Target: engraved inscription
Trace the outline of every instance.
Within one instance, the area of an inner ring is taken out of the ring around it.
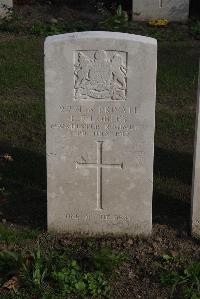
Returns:
[[[84,220],[88,221],[97,220],[105,222],[109,221],[118,222],[125,222],[129,223],[131,220],[129,216],[123,215],[118,215],[106,214],[102,214],[102,212],[99,214],[92,214],[94,213],[88,214],[77,214],[68,213],[66,214],[66,218],[73,221],[80,221]]]
[[[126,52],[98,50],[96,51],[89,50],[91,51],[75,51],[74,74],[74,96],[75,100],[126,100],[127,86],[127,54]]]
[[[117,102],[114,106],[109,103],[109,105],[106,102],[102,103],[97,105],[99,106],[89,105],[86,106],[82,105],[65,105],[58,106],[62,114],[61,117],[62,120],[51,123],[51,129],[60,129],[65,130],[65,134],[69,136],[75,137],[79,137],[83,138],[88,136],[95,137],[105,137],[114,136],[118,138],[125,137],[132,135],[140,134],[143,125],[139,119],[140,111],[135,108],[137,107],[131,106],[121,105],[117,106]]]
[[[96,210],[103,210],[102,203],[102,169],[105,168],[115,168],[122,169],[123,167],[123,163],[119,164],[103,164],[102,161],[102,151],[103,141],[97,141],[97,163],[85,163],[87,162],[82,163],[76,162],[76,168],[86,168],[84,167],[91,168],[96,168],[97,170],[97,205]]]

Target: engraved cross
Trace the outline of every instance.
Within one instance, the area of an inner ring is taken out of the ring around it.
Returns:
[[[87,162],[82,163],[76,162],[76,168],[96,168],[97,170],[97,205],[96,210],[103,210],[102,203],[102,169],[105,168],[109,169],[112,168],[122,169],[123,167],[123,163],[119,164],[106,164],[102,163],[102,153],[103,141],[97,141],[97,163],[85,163]]]
[[[159,8],[163,8],[163,0],[159,0]]]

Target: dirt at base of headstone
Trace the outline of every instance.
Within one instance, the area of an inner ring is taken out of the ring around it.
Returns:
[[[148,238],[136,237],[133,238],[129,237],[114,238],[110,237],[92,238],[82,238],[66,234],[58,235],[53,239],[49,238],[49,234],[44,233],[39,236],[39,238],[47,249],[51,246],[52,249],[70,248],[68,247],[76,248],[75,258],[79,260],[87,258],[88,250],[88,245],[91,241],[95,245],[95,249],[107,248],[121,252],[126,252],[128,256],[128,260],[122,264],[115,274],[111,282],[112,294],[112,298],[123,299],[121,298],[132,299],[170,299],[171,288],[160,283],[159,274],[156,264],[162,261],[164,255],[167,255],[182,259],[186,258],[186,260],[198,260],[200,255],[200,244],[197,240],[193,239],[185,232],[182,233],[166,225],[155,224],[153,228],[153,232],[152,236]],[[0,248],[5,251],[20,250],[20,247],[15,245],[6,247],[5,244],[2,248],[0,243]],[[172,298],[176,299],[181,298],[179,293],[177,291]],[[18,229],[23,229],[23,227],[12,226]],[[31,248],[31,244],[29,244],[29,248]]]
[[[169,299],[171,294],[171,288],[161,284],[159,277],[159,272],[156,265],[158,263],[162,260],[164,255],[167,255],[182,259],[186,258],[186,260],[197,260],[200,255],[200,243],[196,240],[192,239],[185,231],[181,232],[173,229],[166,225],[155,224],[153,228],[153,233],[151,237],[147,238],[137,237],[133,238],[129,237],[116,238],[108,237],[95,239],[98,248],[104,247],[127,252],[129,257],[128,261],[123,264],[112,281],[111,286],[113,290],[113,298],[122,299],[134,299],[138,298],[143,299]],[[69,246],[69,243],[77,242],[80,246],[80,253],[84,248],[84,243],[81,238],[70,238],[64,236],[58,240],[60,244],[65,247]],[[173,298],[181,298],[179,294],[175,292]]]

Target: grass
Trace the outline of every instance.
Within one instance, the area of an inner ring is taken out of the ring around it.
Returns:
[[[169,46],[165,43],[159,43],[158,70],[158,83],[157,88],[158,102],[161,96],[163,104],[163,100],[170,103],[170,98],[171,98],[173,105],[179,106],[181,105],[189,104],[194,101],[194,97],[196,92],[197,72],[198,62],[197,60],[199,52],[198,49],[198,44],[191,42],[183,42],[179,43],[175,43],[167,44],[171,46]]]
[[[43,64],[42,41],[34,38],[32,39],[12,40],[8,42],[1,42],[0,47],[0,78],[1,94],[0,98],[1,102],[1,143],[9,143],[12,139],[12,146],[23,148],[33,148],[33,143],[38,150],[38,141],[40,140],[39,148],[44,150],[44,99],[44,93]]]
[[[0,241],[1,243],[5,243],[8,245],[21,245],[28,240],[32,240],[36,239],[39,233],[39,231],[35,229],[36,230],[32,230],[25,228],[20,229],[20,230],[13,227],[9,227],[4,225],[5,224],[0,224]]]
[[[194,262],[190,260],[186,261],[187,266],[180,258],[175,258],[168,255],[163,255],[163,261],[158,265],[160,269],[160,280],[163,285],[168,285],[171,289],[171,293],[170,298],[175,298],[177,295],[184,299],[196,299],[200,298],[200,262],[196,261]],[[175,270],[173,268],[175,264]]]
[[[34,37],[23,39],[14,39],[7,42],[1,42],[0,53],[0,60],[1,66],[0,75],[0,84],[2,89],[1,96],[4,97],[10,96],[10,91],[14,90],[16,92],[23,92],[23,95],[29,94],[30,90],[36,95],[40,97],[43,95],[43,75],[42,71],[43,53],[41,52],[42,46],[42,40]]]

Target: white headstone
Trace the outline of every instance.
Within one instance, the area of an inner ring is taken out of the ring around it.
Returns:
[[[13,7],[13,0],[0,0],[0,18],[3,18],[9,15]]]
[[[196,128],[195,147],[194,145],[195,151],[193,167],[193,182],[192,203],[192,235],[200,237],[200,74],[199,76],[198,94],[197,99],[197,113]]]
[[[184,22],[188,20],[189,10],[189,0],[133,0],[133,20],[146,21],[147,21],[154,18],[158,19],[162,18],[167,19],[170,21],[175,21]]]
[[[48,185],[48,230],[94,234],[99,233],[128,234],[151,234],[152,222],[153,157],[154,147],[154,123],[156,88],[156,74],[157,44],[155,39],[128,34],[109,32],[84,32],[60,35],[46,38],[45,45],[46,109]]]

